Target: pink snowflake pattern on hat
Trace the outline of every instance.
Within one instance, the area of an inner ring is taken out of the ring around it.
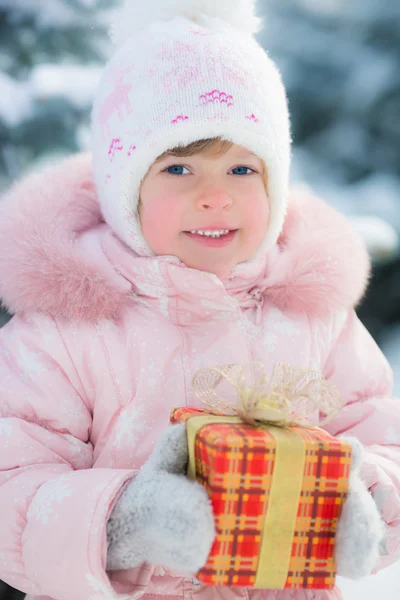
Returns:
[[[110,145],[108,152],[109,157],[112,163],[116,153],[122,151],[124,147],[122,143],[121,138],[113,138]]]
[[[133,153],[136,149],[137,148],[136,145],[130,145],[128,152],[128,156],[132,156]]]
[[[129,94],[132,89],[132,85],[130,83],[124,82],[124,76],[134,68],[130,66],[128,67],[124,67],[113,71],[114,86],[112,90],[106,98],[100,107],[99,118],[103,133],[103,137],[110,134],[110,121],[113,115],[116,113],[120,121],[124,121],[126,117],[133,113],[132,108],[130,103]]]
[[[188,118],[190,117],[183,115],[178,115],[176,118],[171,121],[172,124],[176,124],[184,122],[190,119]]]
[[[214,90],[210,92],[205,93],[200,96],[200,103],[205,106],[211,103],[216,103],[225,104],[229,107],[233,106],[234,104],[233,96],[222,91],[218,90]]]
[[[172,45],[165,43],[162,46],[161,50],[154,54],[154,59],[146,74],[146,79],[153,79],[156,89],[162,88],[167,91],[173,90],[176,86],[183,88],[196,81],[199,77],[201,73],[200,66],[200,57],[197,48],[193,45],[175,41]],[[159,63],[161,68],[156,68]]]
[[[253,121],[254,123],[258,123],[261,121],[254,115],[256,114],[253,114],[246,116],[246,119],[250,121]]]

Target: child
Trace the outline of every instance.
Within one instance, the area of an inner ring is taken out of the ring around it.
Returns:
[[[93,107],[93,156],[78,156],[26,178],[9,192],[1,207],[0,291],[6,305],[16,316],[1,330],[0,459],[0,578],[31,596],[60,600],[147,599],[166,597],[172,599],[328,600],[341,598],[339,591],[278,591],[203,587],[193,576],[206,560],[215,535],[212,511],[204,488],[184,477],[187,449],[182,426],[167,427],[172,407],[200,405],[189,384],[200,367],[261,361],[269,373],[277,361],[318,370],[339,388],[344,405],[340,415],[325,428],[333,435],[348,434],[354,449],[350,491],[340,520],[336,550],[339,574],[357,578],[397,560],[400,544],[400,412],[398,401],[391,397],[392,375],[385,359],[353,311],[365,290],[369,268],[365,248],[342,216],[308,194],[288,195],[290,132],[285,92],[276,67],[252,37],[258,25],[251,0],[146,0],[144,4],[131,0],[117,21],[112,35],[120,47],[107,66]]]

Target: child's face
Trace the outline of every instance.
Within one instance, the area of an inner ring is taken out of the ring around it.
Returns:
[[[213,273],[220,277],[226,277],[236,265],[250,259],[260,247],[266,235],[269,216],[269,205],[266,190],[266,177],[264,164],[258,157],[240,146],[234,145],[219,157],[209,153],[199,153],[189,157],[166,156],[153,164],[141,186],[140,197],[140,214],[143,233],[149,246],[156,255],[175,255],[190,268]],[[192,232],[223,231],[231,232],[220,237],[209,237]]]

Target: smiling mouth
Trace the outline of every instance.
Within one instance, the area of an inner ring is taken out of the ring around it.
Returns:
[[[206,247],[218,248],[223,247],[228,245],[235,239],[238,229],[232,230],[222,230],[194,230],[183,232],[186,236],[196,243]]]
[[[203,230],[193,230],[185,232],[185,233],[206,238],[216,239],[220,239],[228,235],[237,231],[238,230],[232,229],[205,229]]]

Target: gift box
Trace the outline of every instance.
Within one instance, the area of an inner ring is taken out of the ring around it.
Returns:
[[[213,506],[217,534],[206,565],[195,575],[204,585],[221,586],[242,586],[266,589],[330,589],[334,586],[336,570],[334,555],[336,528],[347,493],[351,459],[351,446],[335,438],[319,427],[280,421],[275,424],[244,420],[243,416],[222,415],[213,410],[203,410],[196,408],[177,408],[171,414],[171,423],[186,422],[189,448],[189,461],[188,476],[200,482],[207,490]]]

